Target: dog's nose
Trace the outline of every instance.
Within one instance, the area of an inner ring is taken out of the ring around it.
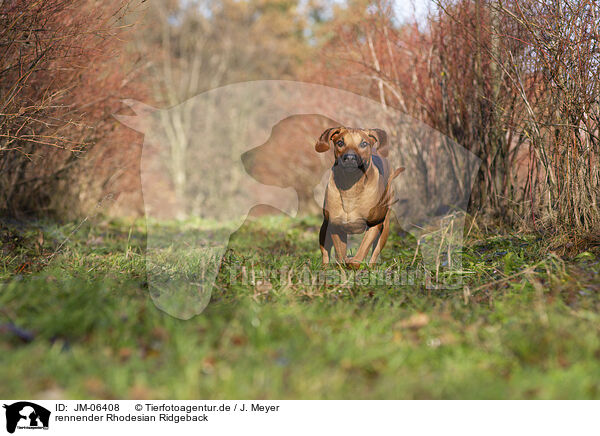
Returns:
[[[347,152],[349,153],[345,153],[342,157],[342,162],[345,163],[349,163],[353,161],[356,162],[358,161],[358,155],[353,152]]]

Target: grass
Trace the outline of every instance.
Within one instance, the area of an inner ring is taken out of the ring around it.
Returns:
[[[283,266],[314,279],[321,271],[317,241],[318,218],[264,217],[248,222],[232,236],[208,306],[201,314],[184,322],[157,309],[150,297],[146,263],[146,222],[116,221],[60,225],[50,222],[0,223],[1,250],[0,255],[0,398],[205,398],[339,399],[344,398],[600,398],[600,281],[597,255],[589,251],[567,261],[547,251],[544,241],[534,235],[470,233],[463,251],[463,287],[452,290],[430,290],[419,283],[375,284],[353,281],[308,286],[279,273],[269,277],[243,276],[241,267],[279,270]],[[408,269],[415,263],[415,241],[393,230],[376,272],[387,268]],[[222,232],[221,225],[197,220],[184,223],[148,223],[149,231],[177,241],[188,231]],[[193,275],[198,259],[192,254],[178,258],[179,268]]]

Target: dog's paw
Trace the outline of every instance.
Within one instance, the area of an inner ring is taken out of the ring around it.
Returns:
[[[347,268],[353,269],[356,270],[360,269],[360,268],[362,264],[360,261],[354,259],[354,258],[351,258],[347,259],[345,264]]]

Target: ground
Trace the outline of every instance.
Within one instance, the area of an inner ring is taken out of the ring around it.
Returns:
[[[584,252],[571,259],[563,259],[549,251],[543,237],[469,228],[463,255],[464,286],[453,290],[428,290],[421,284],[380,285],[341,284],[308,286],[279,279],[230,282],[234,265],[254,265],[276,269],[287,262],[317,277],[321,268],[317,241],[318,217],[297,218],[264,217],[245,224],[232,238],[209,305],[203,313],[185,322],[157,310],[149,296],[144,257],[147,227],[145,221],[88,221],[63,225],[40,221],[0,223],[0,301],[0,397],[6,398],[259,399],[600,398],[600,268],[595,252]],[[377,270],[409,268],[415,261],[415,241],[394,229]],[[149,223],[151,231],[162,226],[177,234],[180,223]]]

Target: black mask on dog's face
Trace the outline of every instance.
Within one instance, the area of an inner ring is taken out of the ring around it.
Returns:
[[[349,172],[360,170],[364,172],[369,168],[372,158],[372,154],[375,148],[383,156],[387,156],[387,134],[382,129],[360,129],[341,127],[334,127],[326,130],[322,133],[315,146],[315,150],[321,153],[327,151],[333,146],[335,159],[335,166]]]
[[[334,149],[334,153],[336,160],[336,164],[346,171],[352,172],[359,170],[365,172],[370,165],[372,150],[375,140],[368,135],[367,132],[359,129],[349,129],[332,136],[332,141]]]

